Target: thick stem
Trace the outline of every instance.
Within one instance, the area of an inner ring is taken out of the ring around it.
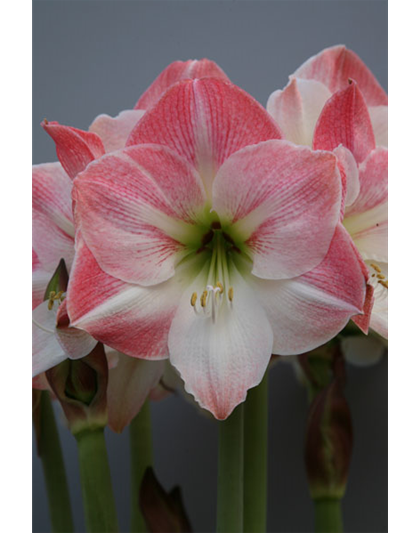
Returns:
[[[86,524],[87,533],[97,533],[114,532],[118,531],[118,526],[110,472],[108,462],[105,440],[103,428],[91,430],[85,430],[75,435],[78,446],[79,462],[81,482]]]
[[[314,500],[315,518],[315,533],[343,533],[343,526],[341,512],[341,499],[321,499],[319,500]]]
[[[266,531],[267,498],[267,442],[268,420],[268,378],[267,373],[258,387],[250,390],[244,407],[245,411],[244,428],[244,533],[260,533]]]
[[[244,458],[243,443],[243,433],[244,429],[243,416],[244,408],[242,403],[234,411],[227,420],[219,422],[219,454],[218,477],[217,512],[217,533],[242,533],[243,529],[243,462]]]
[[[148,466],[152,466],[153,462],[152,443],[150,408],[148,400],[146,400],[137,416],[133,419],[130,425],[130,444],[131,466],[131,533],[142,533],[148,531],[140,509],[140,489],[145,470]]]
[[[40,421],[39,444],[39,455],[42,463],[48,498],[50,515],[53,533],[71,533],[74,529],[71,508],[70,498],[68,489],[65,469],[61,447],[53,410],[48,391],[42,391],[40,401]]]

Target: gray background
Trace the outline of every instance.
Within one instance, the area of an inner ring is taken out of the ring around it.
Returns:
[[[342,43],[355,50],[369,66],[386,90],[387,84],[387,3],[380,0],[366,1],[210,1],[51,1],[35,0],[33,6],[33,158],[36,163],[56,160],[54,144],[38,125],[44,117],[84,129],[101,113],[115,114],[134,105],[140,94],[172,60],[207,57],[218,62],[232,80],[264,104],[272,91],[285,85],[288,77],[304,60],[327,46]],[[349,368],[347,395],[353,415],[355,438],[354,452],[346,497],[343,504],[346,532],[382,532],[387,530],[387,362],[384,358],[381,363],[369,369]],[[166,488],[181,484],[186,505],[195,532],[209,532],[215,528],[217,454],[217,423],[200,415],[180,397],[172,397],[152,406],[155,465],[158,477]],[[302,456],[302,447],[306,409],[305,393],[297,382],[289,365],[277,364],[270,373],[270,403],[268,532],[303,532],[312,530],[312,508],[306,485]],[[129,531],[129,457],[127,431],[121,435],[107,434],[121,531]],[[78,482],[76,445],[72,436],[61,426],[61,436],[65,454],[77,531],[83,531],[82,505]],[[33,469],[33,531],[50,532],[46,496],[40,463],[34,454]]]

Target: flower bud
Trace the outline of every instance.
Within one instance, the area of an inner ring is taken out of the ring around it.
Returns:
[[[160,484],[155,475],[152,468],[148,467],[145,472],[142,482],[140,492],[140,504],[141,510],[150,533],[159,533],[163,532],[170,533],[190,533],[192,530],[189,520],[185,511],[181,495],[181,491],[179,487],[175,487],[168,494]]]
[[[61,404],[73,435],[85,429],[93,429],[106,426],[107,420],[107,412],[106,393],[108,381],[108,367],[103,345],[98,343],[89,354],[81,359],[75,360],[67,359],[46,372],[47,380]]]
[[[352,426],[350,409],[343,393],[344,377],[344,361],[341,353],[337,352],[334,358],[332,368],[333,376],[331,382],[314,397],[310,406],[307,424],[305,448],[305,459],[307,475],[312,499],[339,499],[343,497],[346,486],[352,450]]]

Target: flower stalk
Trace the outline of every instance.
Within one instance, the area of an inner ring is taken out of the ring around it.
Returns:
[[[34,423],[37,433],[38,454],[41,460],[43,469],[49,505],[49,509],[52,529],[53,533],[70,533],[74,530],[70,499],[63,457],[52,405],[50,399],[48,391],[37,391],[38,396],[34,411]]]
[[[142,533],[148,531],[140,506],[140,491],[141,485],[146,469],[153,465],[153,457],[150,407],[149,402],[147,399],[140,411],[132,421],[130,425],[130,443],[131,465],[131,533]]]
[[[245,412],[244,423],[244,529],[244,533],[254,533],[266,531],[267,501],[267,465],[268,409],[268,377],[267,372],[261,383],[249,391],[244,407]]]
[[[217,508],[217,533],[241,533],[243,530],[243,511],[244,449],[243,445],[244,435],[244,405],[240,404],[226,420],[219,422],[219,454],[218,477]]]
[[[343,533],[343,525],[341,511],[341,500],[337,498],[335,499],[322,499],[314,500],[315,522],[315,533]]]

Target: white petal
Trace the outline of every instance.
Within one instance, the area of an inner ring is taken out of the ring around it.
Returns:
[[[355,336],[347,337],[341,341],[341,344],[344,355],[347,360],[357,366],[368,366],[376,364],[381,359],[384,354],[386,349],[383,342],[371,335],[367,336]]]
[[[206,285],[206,272],[202,272],[182,297],[170,329],[168,343],[171,362],[180,373],[185,383],[186,391],[192,393],[200,405],[211,412],[217,419],[226,419],[237,405],[245,400],[248,389],[259,384],[266,370],[272,352],[273,334],[265,313],[252,292],[234,266],[231,273],[231,285],[234,290],[232,305],[228,303],[226,287],[215,321],[210,317],[198,316],[191,305],[190,300],[192,292],[201,293]]]
[[[376,146],[388,147],[388,106],[375,106],[369,108],[369,114],[371,119],[372,125],[374,131]]]

